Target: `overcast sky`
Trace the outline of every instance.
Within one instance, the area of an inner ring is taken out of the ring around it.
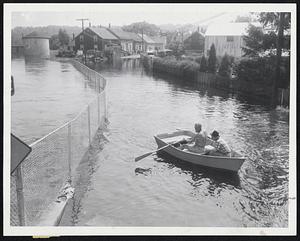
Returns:
[[[226,12],[228,13],[216,19],[221,22],[228,22],[236,18],[237,15],[245,14],[245,12],[239,12],[237,7],[235,11],[223,11],[229,8],[214,8],[211,4],[210,6],[196,5],[179,5],[173,4],[157,5],[135,5],[131,4],[123,5],[107,5],[99,4],[92,7],[86,3],[84,6],[75,6],[69,7],[64,6],[51,8],[45,5],[41,6],[37,9],[33,8],[19,10],[20,8],[12,12],[12,28],[19,26],[36,26],[59,25],[81,26],[81,22],[75,20],[79,18],[88,18],[93,25],[103,25],[105,26],[109,24],[122,26],[135,22],[144,21],[158,25],[163,24],[178,24],[195,23],[207,18]],[[84,24],[87,26],[88,22]]]

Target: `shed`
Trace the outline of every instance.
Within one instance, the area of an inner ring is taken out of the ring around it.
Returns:
[[[215,46],[217,56],[224,56],[226,52],[229,55],[237,58],[242,57],[243,52],[242,51],[242,47],[244,46],[243,35],[246,35],[249,23],[219,23],[215,24],[209,25],[205,34],[205,44],[204,51],[205,55],[208,55],[211,45],[214,44]]]

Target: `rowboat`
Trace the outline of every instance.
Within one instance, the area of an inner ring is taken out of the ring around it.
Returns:
[[[195,164],[208,167],[226,170],[230,171],[237,172],[245,161],[245,157],[244,157],[236,151],[232,151],[231,157],[225,156],[214,156],[195,153],[185,150],[181,150],[170,144],[173,143],[178,142],[179,140],[191,138],[195,134],[190,131],[181,130],[171,133],[165,133],[154,136],[156,142],[159,148],[164,148],[161,150],[181,160]],[[166,148],[162,147],[166,146]]]

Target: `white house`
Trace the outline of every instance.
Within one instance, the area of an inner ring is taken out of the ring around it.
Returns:
[[[211,46],[213,43],[215,46],[217,56],[224,56],[226,53],[231,56],[238,58],[242,57],[243,53],[242,48],[245,44],[242,36],[247,34],[247,30],[249,26],[249,23],[241,23],[221,23],[209,25],[206,31],[205,36],[205,43],[204,52],[207,57],[208,53]],[[256,23],[250,23],[256,25]]]

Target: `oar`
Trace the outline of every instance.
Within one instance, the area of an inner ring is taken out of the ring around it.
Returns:
[[[172,145],[171,143],[169,144],[164,146],[160,148],[153,151],[147,153],[135,158],[135,162],[136,162],[144,158],[157,152],[166,148],[171,145]]]

